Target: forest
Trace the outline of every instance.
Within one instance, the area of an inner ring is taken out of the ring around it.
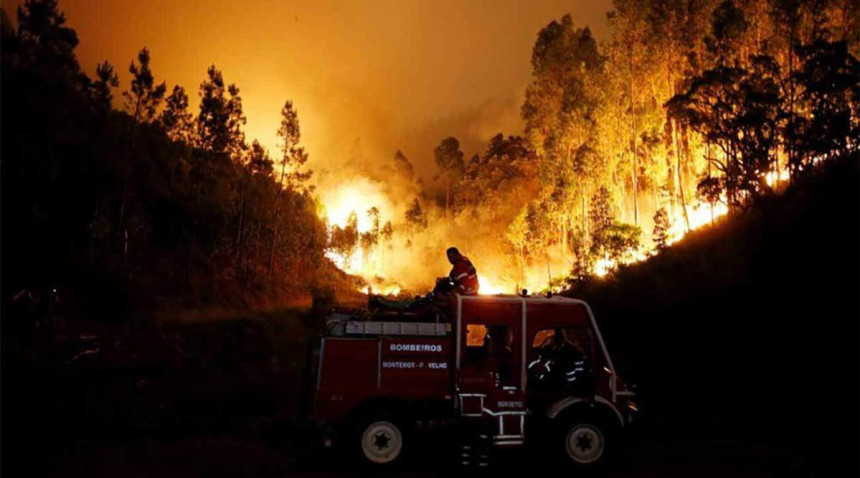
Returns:
[[[208,304],[266,307],[288,303],[292,294],[301,295],[334,281],[338,271],[321,260],[326,244],[326,226],[318,217],[309,177],[297,113],[290,101],[285,101],[278,133],[282,147],[274,157],[257,142],[245,139],[241,89],[225,80],[216,66],[210,66],[199,86],[200,111],[189,111],[187,90],[158,79],[148,50],[144,47],[130,64],[131,84],[120,89],[115,66],[103,61],[92,73],[83,72],[74,54],[78,39],[55,0],[25,2],[18,11],[17,31],[4,10],[2,27],[3,163],[4,287],[9,297],[23,287],[38,289],[76,284],[75,299],[86,306],[115,316],[125,310],[147,311],[190,308]],[[114,95],[121,95],[122,109],[112,108]]]
[[[342,455],[324,452],[318,426],[308,427],[314,343],[324,328],[322,308],[349,300],[371,303],[360,291],[404,297],[425,292],[448,268],[443,251],[456,244],[479,270],[482,294],[550,291],[585,299],[593,309],[620,376],[636,387],[639,408],[628,454],[619,462],[621,476],[842,476],[857,468],[857,357],[860,221],[860,11],[855,0],[614,0],[604,36],[564,15],[535,32],[529,84],[521,91],[520,130],[491,134],[476,152],[455,131],[434,139],[432,174],[424,174],[421,153],[406,146],[377,157],[356,140],[348,157],[326,158],[320,169],[309,144],[313,111],[299,110],[297,97],[273,98],[278,148],[250,136],[242,90],[217,63],[199,71],[199,84],[175,84],[158,70],[162,60],[143,44],[121,65],[103,61],[85,72],[77,34],[57,0],[23,0],[15,12],[0,9],[0,190],[2,289],[4,468],[38,476],[280,476],[298,474],[361,476]],[[433,436],[425,472],[449,477],[438,449],[457,441]],[[512,453],[510,473],[534,473],[534,462]]]
[[[440,243],[461,243],[480,267],[483,291],[494,292],[558,289],[644,259],[668,247],[690,231],[748,209],[780,191],[822,163],[840,157],[856,157],[860,132],[860,80],[858,11],[850,1],[617,1],[608,15],[612,37],[600,43],[586,26],[574,25],[569,15],[550,23],[538,33],[531,60],[533,74],[521,107],[524,132],[490,137],[484,149],[469,156],[455,137],[443,138],[433,152],[438,172],[433,178],[415,178],[411,163],[402,152],[366,176],[386,184],[383,189],[400,200],[398,213],[380,229],[378,208],[370,208],[363,228],[361,209],[334,230],[331,243],[335,261],[343,268],[386,285],[385,277],[430,279],[424,272],[396,264],[377,265],[373,255],[397,254],[405,264],[439,264]],[[392,193],[391,182],[400,184]]]
[[[485,292],[559,289],[657,254],[692,230],[757,205],[826,162],[857,155],[860,132],[860,14],[851,0],[616,1],[609,15],[610,37],[598,42],[587,25],[575,25],[568,15],[538,31],[531,60],[532,80],[524,93],[521,114],[525,130],[492,136],[481,151],[465,153],[456,137],[442,138],[433,152],[438,174],[420,178],[405,152],[369,162],[360,173],[377,194],[350,202],[350,185],[334,192],[346,194],[346,206],[332,204],[315,185],[302,139],[298,112],[288,98],[282,104],[278,149],[273,152],[245,136],[241,90],[214,65],[200,75],[198,111],[189,108],[189,91],[158,78],[157,61],[144,46],[130,63],[131,83],[119,85],[116,67],[105,61],[92,72],[83,72],[74,52],[79,40],[55,0],[27,0],[17,11],[17,23],[2,12],[2,136],[4,293],[8,296],[23,287],[50,287],[74,283],[78,301],[95,308],[146,311],[192,308],[214,303],[264,308],[282,304],[297,296],[332,296],[335,288],[420,292],[445,270],[443,249],[457,243],[477,262]]]

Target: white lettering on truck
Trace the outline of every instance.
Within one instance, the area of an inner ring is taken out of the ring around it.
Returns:
[[[411,369],[416,368],[415,362],[390,361],[387,361],[382,364],[383,368],[388,369],[393,369],[391,368],[400,369]]]
[[[390,343],[390,351],[418,352],[442,352],[442,345],[438,344],[419,344],[397,343]]]
[[[430,362],[394,361],[382,361],[382,369],[419,369],[442,370],[447,370],[448,366],[447,362]]]

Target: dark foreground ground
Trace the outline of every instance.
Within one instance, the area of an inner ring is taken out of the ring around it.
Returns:
[[[47,476],[151,476],[155,477],[238,476],[301,476],[314,477],[337,476],[374,476],[374,473],[360,470],[338,453],[317,448],[300,436],[288,435],[273,437],[240,434],[209,437],[192,437],[172,439],[138,438],[109,443],[84,440],[53,458],[46,470]],[[627,455],[605,474],[610,477],[726,477],[811,476],[802,460],[766,444],[755,444],[728,436],[671,437],[658,432],[628,451]],[[406,465],[387,476],[457,476],[469,474],[469,470],[461,470],[452,462],[453,452],[437,441],[428,440]],[[494,468],[508,476],[524,475],[551,468],[538,452],[518,451],[497,459]]]
[[[315,430],[301,419],[307,332],[314,324],[294,311],[268,316],[215,322],[141,326],[113,325],[68,318],[4,339],[3,414],[3,476],[113,476],[136,477],[254,476],[372,476],[354,466],[344,453],[323,448]],[[805,411],[774,426],[755,421],[744,424],[680,412],[676,414],[644,408],[627,450],[608,471],[607,476],[666,477],[703,477],[830,476],[816,461],[829,439],[826,426],[815,436],[792,434],[792,421],[809,415]],[[450,437],[440,433],[424,435],[411,449],[411,460],[392,476],[449,476],[466,474],[455,466]],[[497,470],[525,475],[553,467],[540,450],[523,450],[499,455],[494,464]]]
[[[860,160],[835,163],[746,214],[693,234],[655,258],[620,271],[615,277],[587,283],[572,292],[591,303],[621,375],[638,385],[641,416],[629,449],[609,472],[610,476],[667,477],[860,477],[860,354]],[[78,317],[59,318],[38,328],[7,312],[2,317],[2,476],[359,476],[343,454],[321,450],[315,432],[304,423],[307,341],[322,326],[308,313],[285,311],[240,319],[167,321],[159,324],[111,324]],[[413,459],[398,475],[455,475],[450,436],[431,436],[412,447]],[[496,463],[497,470],[527,476],[553,468],[538,450],[504,454]]]

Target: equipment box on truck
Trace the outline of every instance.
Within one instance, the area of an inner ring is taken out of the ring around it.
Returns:
[[[617,375],[590,308],[584,301],[560,297],[512,296],[456,296],[456,301],[433,321],[406,320],[399,315],[335,314],[320,342],[315,364],[314,418],[336,430],[333,440],[371,464],[389,466],[403,459],[417,423],[446,423],[453,426],[460,444],[460,461],[485,467],[493,450],[502,447],[519,447],[537,441],[574,467],[593,468],[605,461],[637,408],[632,401],[634,394]]]

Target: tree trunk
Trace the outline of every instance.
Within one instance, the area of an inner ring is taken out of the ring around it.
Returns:
[[[239,213],[236,243],[237,261],[237,274],[241,271],[243,263],[243,236],[246,201],[246,197],[247,181],[243,181],[243,183],[240,194],[241,198],[240,215]]]
[[[567,243],[567,223],[565,215],[561,213],[560,217],[561,225],[560,223],[561,229],[561,258],[563,262],[566,260],[566,254],[568,246]]]
[[[707,173],[707,177],[711,179],[711,166],[712,168],[710,157],[710,141],[706,141],[706,153]],[[715,221],[714,210],[715,205],[713,200],[711,199],[709,194],[710,213],[711,223],[713,225]]]
[[[794,114],[795,92],[793,73],[793,48],[795,32],[795,27],[793,22],[790,30],[790,34],[788,50],[788,70],[789,92],[788,136],[787,141],[788,146],[787,150],[789,175],[789,181],[792,181],[794,177],[795,160],[794,155]],[[777,181],[779,180],[777,172]]]
[[[638,225],[639,210],[638,199],[638,188],[637,167],[638,169],[637,160],[637,156],[635,152],[635,145],[632,159],[633,166],[631,171],[632,175],[633,201],[634,203],[634,225]],[[633,143],[635,144],[635,138]]]
[[[275,255],[279,226],[279,222],[281,210],[281,201],[280,201],[284,188],[283,184],[285,177],[285,172],[287,161],[287,151],[286,147],[282,159],[282,170],[276,198],[277,201],[273,228],[273,232],[269,257],[268,273],[269,277],[273,275],[275,266]]]
[[[677,122],[673,120],[670,120],[672,124],[672,133],[673,147],[675,151],[675,183],[676,191],[678,192],[685,223],[685,230],[689,232],[690,228],[689,216],[687,211],[683,184],[681,174],[681,148],[679,148],[677,126]]]
[[[283,185],[285,177],[285,171],[288,157],[287,155],[287,151],[285,150],[281,161],[282,169],[279,183],[279,187],[283,189]],[[279,193],[280,195],[280,191],[279,189]]]
[[[276,245],[278,235],[280,210],[278,208],[276,211],[275,219],[273,227],[273,232],[270,251],[268,269],[268,275],[272,276],[274,272],[275,257]]]
[[[126,268],[127,258],[127,229],[125,224],[126,220],[127,185],[128,181],[128,174],[124,177],[122,189],[119,215],[116,232],[118,233],[119,237],[120,247],[123,253],[123,268]]]
[[[586,243],[589,241],[589,234],[588,219],[586,197],[584,190],[581,196],[582,223],[583,225],[583,238]]]
[[[261,237],[262,221],[257,221],[256,229],[252,225],[251,229],[254,229],[253,236],[253,240],[249,245],[247,256],[249,261],[249,277],[252,281],[256,276],[258,271],[259,255],[259,246]],[[257,214],[258,209],[255,205],[252,212],[252,217],[258,217]]]
[[[141,96],[137,96],[133,117],[133,124],[137,124],[139,119],[139,115],[141,99]]]
[[[550,267],[549,254],[545,254],[545,258],[546,262],[548,279],[548,289],[550,289],[551,291],[552,279],[551,271]]]
[[[736,205],[735,188],[734,186],[736,178],[735,163],[735,153],[731,143],[728,143],[726,150],[727,151],[726,170],[725,174],[726,182],[727,206],[729,216],[733,215]]]
[[[631,149],[632,155],[632,181],[633,191],[634,213],[634,225],[638,225],[639,214],[638,193],[638,178],[637,149],[636,117],[635,110],[635,103],[633,93],[633,80],[632,69],[630,72],[629,86],[631,113],[631,137],[632,145]],[[630,69],[630,61],[628,56],[628,69]]]

